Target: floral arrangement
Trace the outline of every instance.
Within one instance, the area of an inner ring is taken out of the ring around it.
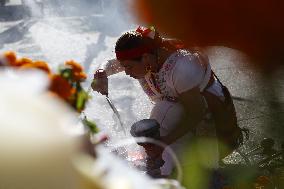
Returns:
[[[56,73],[52,73],[52,72],[47,62],[40,60],[33,61],[32,59],[26,57],[18,58],[15,52],[11,51],[7,51],[0,55],[0,65],[6,67],[11,67],[15,69],[21,70],[36,69],[40,70],[47,74],[50,81],[50,84],[48,90],[49,94],[58,97],[64,101],[77,112],[80,113],[85,109],[85,106],[90,97],[87,91],[82,87],[81,83],[85,81],[87,77],[87,75],[84,71],[83,67],[78,63],[73,60],[67,60],[64,64],[60,65]],[[84,116],[82,123],[89,128],[90,133],[96,133],[97,129],[95,123],[89,120]]]

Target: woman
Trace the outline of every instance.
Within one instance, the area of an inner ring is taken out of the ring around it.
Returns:
[[[237,125],[234,107],[229,93],[227,89],[215,76],[211,69],[207,56],[198,51],[182,49],[182,44],[177,41],[164,39],[152,28],[146,28],[140,27],[135,31],[126,32],[118,39],[115,46],[116,60],[111,60],[105,65],[104,70],[98,70],[94,76],[93,89],[103,94],[107,94],[107,76],[123,71],[128,75],[138,80],[144,91],[155,104],[152,110],[150,118],[158,121],[161,126],[160,132],[162,142],[163,142],[175,148],[180,142],[188,140],[185,138],[190,132],[198,130],[198,125],[208,118],[208,112],[210,112],[215,122],[216,133],[220,143],[224,144],[226,148],[219,147],[220,160],[233,150],[238,147],[242,140],[241,130]],[[162,170],[162,174],[169,174],[172,166],[165,152],[163,156],[165,164]]]

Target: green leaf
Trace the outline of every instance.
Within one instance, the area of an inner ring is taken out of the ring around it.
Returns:
[[[85,107],[85,105],[87,101],[89,98],[89,96],[87,92],[83,90],[79,90],[81,91],[77,92],[76,107],[77,110],[83,110]]]
[[[85,116],[82,121],[82,122],[84,125],[84,126],[88,128],[92,134],[98,133],[99,130],[98,129],[95,123],[95,122],[88,120]]]

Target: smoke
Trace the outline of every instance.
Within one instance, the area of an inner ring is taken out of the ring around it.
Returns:
[[[87,72],[93,69],[113,55],[112,52],[115,41],[122,33],[135,27],[134,21],[132,20],[128,10],[129,4],[129,0],[124,0],[120,1],[116,0],[93,0],[73,1],[71,0],[67,2],[54,0],[48,1],[34,1],[28,0],[24,5],[28,7],[32,20],[36,20],[38,22],[30,30],[33,39],[43,52],[42,53],[46,61],[51,62],[55,65],[63,61],[62,58],[70,59],[74,59],[83,65]],[[99,56],[102,51],[106,52],[103,58]],[[111,50],[107,48],[111,46]]]
[[[8,31],[0,33],[0,38],[3,44],[1,51],[12,50],[16,52],[19,57],[28,57],[35,60],[39,59],[48,62],[52,69],[56,71],[59,64],[63,64],[64,61],[72,59],[83,65],[88,75],[88,80],[83,84],[87,88],[90,84],[94,71],[102,64],[114,57],[114,46],[117,39],[123,32],[136,28],[136,25],[128,9],[132,0],[83,0],[79,1],[73,0],[64,1],[54,0],[36,2],[34,1],[25,1],[25,6],[21,5],[23,9],[27,10],[23,20],[18,23],[13,23],[8,26],[8,22],[0,22],[0,25],[7,26]],[[113,101],[115,105],[121,112],[124,124],[129,126],[136,121],[147,117],[152,105],[144,94],[137,81],[128,77],[123,74],[119,74],[110,78],[110,97]],[[88,117],[96,122],[101,129],[110,132],[111,137],[116,137],[121,133],[115,132],[113,128],[116,123],[113,119],[113,113],[104,97],[94,92],[92,94],[94,100],[90,100],[85,111]],[[22,32],[22,25],[26,26]]]

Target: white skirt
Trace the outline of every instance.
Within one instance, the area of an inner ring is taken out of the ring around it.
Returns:
[[[176,102],[172,102],[164,100],[156,102],[156,103],[151,112],[150,119],[154,119],[158,121],[160,125],[160,135],[165,136],[169,134],[174,129],[178,126],[184,110],[183,109],[182,105]],[[167,147],[163,152],[162,157],[165,162],[165,164],[161,167],[161,171],[162,175],[170,175],[175,167],[175,165],[171,156],[168,152],[169,147],[174,151],[180,161],[184,153],[184,152],[188,152],[193,137],[193,133],[189,132],[183,136],[179,139]],[[200,131],[198,135],[205,136],[215,136],[214,125],[213,123],[208,124],[201,122],[197,127]],[[218,150],[217,143],[213,144],[211,141],[210,146],[210,156],[215,158],[210,162],[205,162],[209,164],[210,167],[214,166],[214,167],[218,166]],[[182,167],[186,166],[190,166],[190,162],[186,161],[181,162]],[[206,130],[206,132],[203,131]]]

